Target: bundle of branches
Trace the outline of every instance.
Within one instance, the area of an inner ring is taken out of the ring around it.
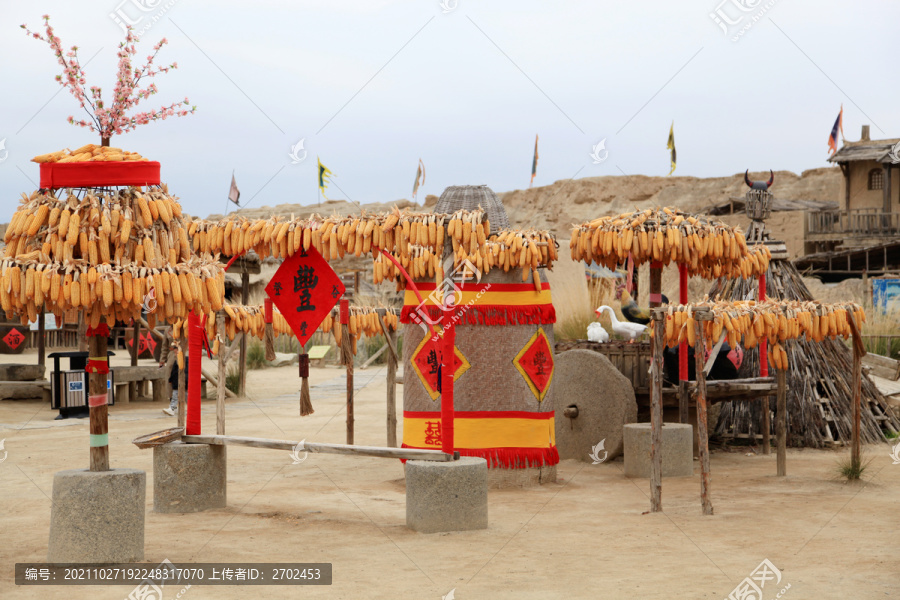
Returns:
[[[413,213],[396,209],[387,213],[324,217],[313,215],[307,219],[286,219],[251,220],[233,215],[216,222],[195,219],[188,228],[195,250],[204,253],[219,253],[229,256],[253,250],[262,257],[272,256],[286,258],[303,249],[315,248],[327,260],[342,258],[348,253],[356,256],[373,255],[374,282],[379,283],[386,279],[397,283],[398,289],[403,289],[406,283],[397,266],[383,257],[380,250],[388,251],[414,278],[434,278],[439,284],[444,278],[443,259],[445,240],[452,242],[454,268],[469,264],[478,277],[493,267],[508,269],[518,267],[523,270],[523,280],[541,265],[550,268],[557,257],[555,240],[548,231],[504,231],[489,237],[490,224],[483,210],[461,211],[450,214]]]
[[[849,442],[851,437],[853,388],[852,381],[852,351],[845,343],[830,336],[821,340],[802,337],[783,343],[787,359],[787,401],[790,441],[794,446],[822,447],[830,444]],[[900,431],[900,425],[875,386],[864,371],[862,379],[861,439],[866,443],[885,440],[884,431]],[[754,437],[762,432],[763,410],[769,409],[768,403],[750,402],[723,402],[714,433],[722,437]],[[795,267],[788,261],[774,260],[766,274],[768,296],[776,300],[799,301],[801,305],[814,300]],[[746,302],[758,297],[758,280],[729,280],[722,278],[714,284],[709,295]],[[758,348],[747,348],[739,373],[740,377],[757,377],[760,371]]]
[[[722,276],[747,278],[764,273],[772,256],[766,247],[760,246],[749,249],[741,229],[701,216],[691,215],[670,207],[621,214],[614,217],[604,217],[573,227],[570,244],[571,256],[576,261],[594,262],[613,270],[631,254],[637,266],[651,260],[667,264],[674,262],[686,265],[689,275],[713,279]]]
[[[746,348],[756,348],[760,340],[764,338],[770,341],[768,358],[771,364],[781,370],[788,369],[788,356],[784,346],[787,341],[803,338],[807,341],[821,342],[841,336],[845,339],[849,338],[852,331],[849,320],[851,316],[859,328],[865,320],[865,314],[861,306],[852,302],[825,304],[816,301],[778,300],[768,299],[762,303],[753,300],[709,301],[686,305],[669,305],[664,325],[666,345],[673,348],[686,340],[691,347],[695,344],[696,330],[693,312],[699,308],[711,312],[713,319],[704,321],[704,337],[709,348],[724,336],[731,348],[741,344]],[[651,330],[657,325],[655,320],[651,325]]]
[[[0,264],[0,305],[9,318],[20,317],[23,323],[36,320],[38,313],[47,308],[61,320],[64,310],[82,309],[93,328],[105,317],[107,323],[131,320],[146,312],[151,326],[160,318],[168,322],[184,318],[190,312],[207,313],[221,308],[224,295],[224,271],[216,256],[205,255],[197,256],[191,250],[180,205],[163,186],[145,191],[132,187],[115,190],[81,190],[78,195],[71,190],[37,191],[23,198],[5,234],[6,252]]]

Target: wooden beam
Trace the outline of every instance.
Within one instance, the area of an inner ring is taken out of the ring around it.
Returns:
[[[786,476],[786,448],[787,426],[786,387],[786,371],[781,369],[776,369],[776,379],[778,384],[776,406],[776,434],[777,456],[777,476]]]
[[[388,345],[386,342],[382,347],[378,349],[375,353],[366,360],[360,368],[363,370],[365,369],[388,349]]]
[[[379,457],[386,458],[416,460],[426,460],[448,462],[456,459],[456,454],[447,454],[437,450],[414,449],[408,448],[390,448],[317,443],[302,441],[277,440],[237,436],[203,435],[185,435],[180,439],[185,443],[191,443],[217,445],[238,445],[258,448],[304,452]]]
[[[651,365],[651,422],[650,471],[651,512],[662,512],[661,495],[661,442],[662,420],[662,403],[661,392],[663,377],[663,356],[665,327],[658,314],[654,311],[653,318],[656,322],[654,328],[654,333],[651,344],[653,359]]]
[[[694,346],[697,389],[697,410],[699,455],[701,471],[701,497],[702,511],[704,515],[713,515],[713,508],[710,497],[710,460],[709,453],[706,392],[706,378],[703,372],[703,352],[705,347],[704,332],[704,323],[698,319],[695,323],[696,331],[696,338]]]
[[[206,370],[201,369],[201,373],[207,380],[211,384],[217,387],[219,386],[218,379]],[[230,390],[226,386],[222,386],[225,390],[226,396],[232,398],[237,398],[237,395]]]

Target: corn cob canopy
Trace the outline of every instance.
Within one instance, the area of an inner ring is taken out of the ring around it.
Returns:
[[[260,339],[265,337],[265,310],[263,305],[252,305],[248,306],[224,304],[225,320],[225,335],[232,341],[238,332]],[[385,334],[376,311],[385,307],[350,306],[349,330],[352,347],[352,354],[356,354],[357,341],[361,336],[372,337]],[[280,312],[273,308],[272,315],[273,330],[276,337],[283,334],[293,337],[294,333]],[[341,325],[329,312],[318,329],[324,333],[333,332],[338,346],[341,346]],[[384,324],[389,330],[397,331],[399,326],[398,310],[388,308],[383,318]],[[176,339],[180,337],[184,331],[187,321],[180,318],[173,323],[173,334]],[[216,324],[214,319],[207,319],[206,327],[209,339],[216,339]],[[218,354],[218,347],[213,347],[214,353]]]
[[[221,309],[224,293],[224,271],[217,258],[207,253],[194,254],[188,241],[187,225],[179,204],[164,186],[143,191],[133,187],[110,190],[82,190],[80,196],[69,190],[37,191],[23,198],[5,234],[6,252],[0,264],[0,304],[9,317],[17,314],[23,322],[34,321],[45,306],[59,318],[65,310],[83,310],[94,328],[104,316],[108,323],[138,318],[145,309],[152,326],[157,318],[170,322],[183,318],[191,311],[205,313]]]
[[[444,278],[442,259],[445,238],[451,239],[454,255],[454,267],[459,267],[468,261],[484,274],[492,268],[521,268],[524,280],[541,265],[550,268],[557,257],[555,238],[548,232],[535,230],[520,231],[504,230],[489,236],[491,225],[483,210],[460,210],[451,214],[413,213],[397,209],[388,213],[322,217],[314,215],[307,219],[283,219],[254,220],[233,216],[218,221],[194,220],[187,229],[195,251],[201,254],[221,254],[229,257],[252,249],[262,258],[269,256],[287,258],[300,251],[314,247],[327,260],[337,260],[347,254],[358,256],[373,255],[374,283],[380,283],[386,279],[396,282],[399,290],[407,285],[396,266],[377,251],[383,249],[392,254],[414,278],[434,278],[439,284]]]
[[[573,228],[570,244],[572,259],[602,265],[614,270],[617,264],[624,262],[630,253],[637,265],[650,261],[659,261],[665,264],[676,262],[687,266],[689,274],[711,279],[723,276],[749,278],[766,272],[771,255],[766,247],[759,246],[749,249],[741,229],[701,216],[691,215],[669,207],[626,213],[613,217],[602,217]]]
[[[861,306],[852,302],[844,302],[828,304],[812,301],[767,300],[762,302],[748,301],[708,301],[685,305],[669,305],[664,323],[666,344],[673,348],[685,340],[693,346],[696,336],[695,321],[691,313],[698,308],[709,309],[712,314],[712,320],[702,321],[707,348],[716,343],[724,330],[728,344],[734,347],[740,343],[746,348],[755,348],[763,336],[770,341],[769,355],[770,363],[780,369],[787,369],[787,355],[783,347],[784,341],[802,338],[820,343],[827,337],[832,339],[842,335],[846,340],[851,334],[850,315],[859,327],[867,319]],[[661,322],[652,321],[651,329]]]

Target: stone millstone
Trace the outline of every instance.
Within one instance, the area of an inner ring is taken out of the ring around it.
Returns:
[[[632,384],[604,355],[591,350],[575,349],[555,355],[554,388],[556,445],[561,460],[572,458],[583,461],[593,462],[590,456],[593,448],[603,440],[603,449],[598,449],[598,458],[610,460],[623,453],[623,425],[637,421],[637,405]],[[576,406],[579,415],[573,419],[565,416],[566,408]]]
[[[424,533],[486,529],[488,525],[488,472],[486,459],[473,457],[463,457],[458,460],[446,462],[414,460],[406,461],[406,506],[407,526],[416,531]]]
[[[140,562],[144,560],[144,525],[146,494],[146,473],[135,469],[119,468],[107,471],[67,470],[55,473],[53,484],[48,557],[49,563],[117,563]]]

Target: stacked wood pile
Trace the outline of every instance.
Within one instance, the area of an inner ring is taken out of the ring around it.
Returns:
[[[787,359],[787,403],[790,444],[796,446],[821,447],[850,442],[852,429],[853,361],[851,349],[841,340],[829,337],[819,340],[802,337],[782,343]],[[762,435],[763,424],[771,421],[765,418],[764,411],[769,409],[768,403],[746,402],[723,402],[714,434],[722,438],[756,439]],[[884,441],[886,432],[900,431],[900,424],[867,374],[863,372],[861,392],[862,398],[861,437],[864,442]],[[786,260],[774,259],[766,272],[767,296],[777,301],[808,303],[815,301],[793,264]],[[742,301],[758,298],[759,288],[758,279],[744,280],[723,278],[714,283],[709,293],[710,297]],[[760,367],[758,348],[746,348],[739,377],[757,377]],[[763,222],[752,222],[747,239],[762,242],[767,241],[769,236]]]

